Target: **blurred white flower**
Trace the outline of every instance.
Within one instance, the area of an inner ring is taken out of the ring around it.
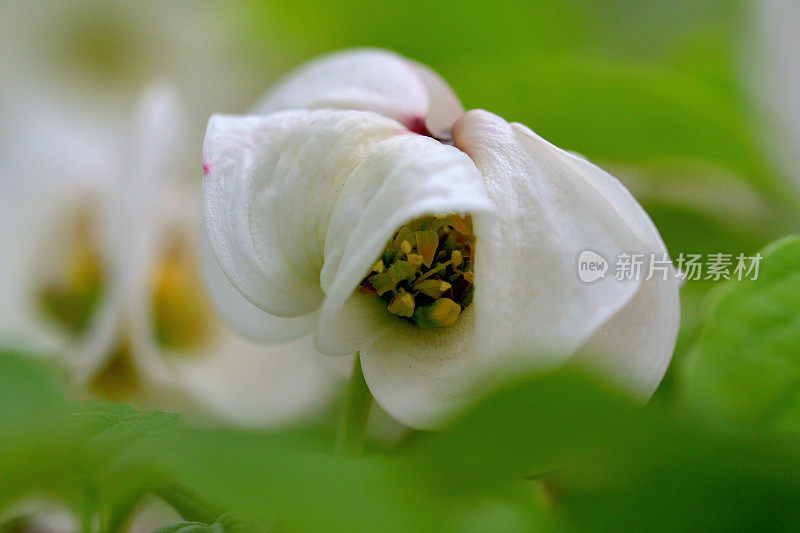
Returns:
[[[36,159],[35,152],[52,151],[54,147],[82,146],[81,153],[101,146],[105,154],[113,148],[127,152],[124,146],[112,146],[118,138],[86,139],[91,133],[126,130],[129,126],[131,104],[150,80],[166,78],[186,90],[182,96],[188,111],[182,124],[187,144],[197,145],[201,143],[207,117],[222,106],[235,110],[249,104],[263,85],[255,71],[266,76],[273,62],[268,52],[240,49],[246,45],[236,31],[242,21],[236,19],[239,10],[216,2],[180,0],[173,2],[146,0],[131,2],[96,2],[92,0],[55,0],[44,2],[4,0],[0,17],[0,63],[3,67],[3,78],[0,84],[0,150]],[[63,135],[70,125],[82,121],[93,127],[91,132],[73,131],[77,139],[66,139]],[[195,177],[196,161],[187,159],[180,170],[182,175]]]
[[[80,530],[80,523],[76,516],[69,509],[55,501],[44,497],[35,497],[16,504],[0,512],[0,531],[27,533],[71,533]]]
[[[30,497],[0,512],[0,531],[20,533],[73,533],[82,529],[78,514],[56,500],[45,496]],[[181,516],[161,499],[149,495],[142,498],[126,521],[124,530],[129,533],[151,533],[159,528],[183,521]],[[95,524],[99,517],[94,517]]]
[[[209,123],[204,148],[204,218],[211,247],[228,280],[244,296],[237,301],[249,311],[247,321],[238,318],[235,298],[223,308],[234,326],[252,323],[252,303],[264,312],[257,338],[271,341],[286,320],[305,325],[295,333],[313,332],[315,346],[326,355],[344,355],[360,350],[364,377],[377,402],[389,413],[413,427],[433,427],[471,397],[482,379],[501,370],[551,367],[572,360],[593,367],[641,397],[650,396],[662,378],[674,349],[679,317],[678,283],[673,276],[621,281],[609,276],[588,285],[579,281],[576,261],[587,248],[612,261],[621,253],[666,254],[664,243],[645,212],[618,180],[586,161],[551,145],[525,127],[480,110],[464,112],[456,96],[440,77],[425,67],[383,50],[357,50],[326,56],[299,69],[265,96],[250,116],[215,115]]]
[[[751,16],[750,24],[743,26],[747,31],[745,66],[745,87],[753,96],[766,116],[766,137],[763,144],[767,152],[794,183],[796,187],[800,187],[800,152],[797,148],[800,143],[800,66],[797,55],[800,44],[800,4],[794,0],[763,0],[749,5]]]
[[[212,103],[240,101],[257,90],[251,69],[241,68],[252,54],[235,53],[242,40],[234,37],[235,11],[216,2],[180,0],[173,2],[146,0],[134,2],[97,2],[90,0],[53,0],[46,2],[32,2],[25,0],[5,0],[0,18],[0,52],[4,73],[0,94],[6,98],[10,92],[19,97],[32,89],[67,102],[71,108],[80,107],[86,112],[104,109],[111,111],[135,96],[139,89],[151,79],[167,75],[182,87],[192,87],[189,104],[202,118],[206,116]]]
[[[191,156],[180,141],[183,131],[181,107],[173,88],[152,84],[144,93],[131,125],[121,130],[101,116],[83,117],[71,109],[58,109],[57,99],[47,98],[31,121],[19,123],[18,134],[2,153],[0,247],[4,257],[0,274],[0,341],[22,343],[31,350],[62,354],[78,385],[95,394],[114,399],[135,400],[143,405],[201,410],[235,422],[252,425],[289,422],[322,406],[334,394],[336,379],[312,360],[316,356],[303,340],[265,350],[228,330],[215,316],[206,300],[197,263],[197,237],[200,229],[199,190],[181,179],[180,164]]]

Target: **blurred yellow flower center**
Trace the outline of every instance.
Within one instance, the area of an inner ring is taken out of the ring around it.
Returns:
[[[474,285],[473,271],[475,242],[471,217],[452,214],[442,217],[428,216],[413,220],[398,230],[388,243],[381,256],[361,282],[358,292],[382,298],[389,312],[422,327],[445,327],[454,324],[461,312],[472,301]]]
[[[209,304],[205,298],[198,270],[192,254],[186,243],[175,241],[169,248],[151,277],[152,309],[156,337],[162,347],[177,350],[196,348],[208,339],[211,324]]]
[[[129,401],[141,391],[141,381],[133,359],[129,338],[125,335],[120,338],[109,355],[108,359],[87,385],[88,392],[97,397],[113,401]]]
[[[36,291],[38,304],[45,317],[74,337],[85,334],[96,310],[102,293],[107,289],[107,272],[91,231],[97,226],[88,210],[81,210],[58,241],[49,246],[43,282]],[[209,305],[205,298],[198,270],[189,243],[184,239],[175,239],[162,255],[150,274],[149,284],[153,333],[161,347],[177,352],[198,347],[209,339],[212,319]],[[117,346],[118,351],[127,351]]]
[[[74,336],[81,334],[86,330],[99,299],[104,282],[104,273],[100,256],[92,241],[90,229],[91,220],[87,212],[81,212],[73,222],[66,239],[57,245],[62,246],[63,252],[50,267],[47,280],[39,289],[38,299],[40,307],[45,316]]]
[[[102,10],[94,9],[88,10],[74,10],[71,14],[58,17],[59,25],[51,30],[58,54],[56,58],[73,69],[81,69],[88,73],[106,78],[112,75],[116,77],[129,75],[141,62],[141,56],[148,51],[136,46],[136,36],[131,30],[131,24],[125,20],[123,15],[110,9]]]

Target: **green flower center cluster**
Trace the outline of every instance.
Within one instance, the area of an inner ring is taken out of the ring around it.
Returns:
[[[451,214],[440,217],[429,216],[413,220],[398,230],[388,243],[381,257],[363,279],[359,287],[359,293],[375,295],[383,299],[389,312],[422,327],[445,327],[454,324],[462,310],[472,302],[474,275],[473,271],[475,242],[471,217]]]

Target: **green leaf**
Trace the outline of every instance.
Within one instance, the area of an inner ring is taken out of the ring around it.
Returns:
[[[0,431],[8,431],[12,425],[24,421],[41,413],[55,410],[66,405],[62,389],[52,368],[48,368],[39,357],[29,354],[16,353],[0,350],[0,424]]]
[[[227,530],[220,524],[216,523],[211,525],[208,525],[196,522],[187,522],[185,521],[160,528],[153,533],[226,533]]]
[[[47,367],[23,357],[0,357],[0,368],[8,381],[0,411],[14,413],[14,406],[30,395],[37,408],[16,419],[13,429],[3,421],[0,448],[0,507],[34,494],[44,494],[63,502],[78,516],[99,520],[101,525],[110,529],[121,526],[141,496],[153,492],[175,507],[189,521],[210,525],[225,511],[233,518],[221,524],[268,524],[291,530],[309,529],[335,531],[413,530],[431,531],[446,523],[466,521],[454,508],[472,508],[472,502],[480,508],[477,517],[503,510],[498,520],[531,524],[528,499],[515,490],[486,499],[441,493],[436,484],[429,484],[414,463],[379,455],[351,458],[333,456],[333,433],[311,428],[269,433],[227,429],[195,429],[182,424],[175,415],[137,410],[133,407],[102,402],[73,402],[47,387]]]
[[[621,522],[635,529],[750,529],[763,522],[778,530],[796,524],[800,494],[800,458],[770,440],[733,437],[689,420],[656,403],[645,409],[596,380],[563,372],[522,378],[485,397],[440,433],[419,433],[395,455],[373,454],[360,457],[333,456],[333,436],[329,430],[297,429],[274,432],[193,428],[170,415],[99,402],[72,402],[62,399],[42,408],[0,442],[0,504],[39,491],[66,501],[78,516],[99,517],[101,526],[119,527],[139,496],[154,491],[181,511],[188,522],[173,527],[201,531],[252,529],[247,523],[281,530],[370,531],[381,530],[454,531],[617,530]],[[23,384],[44,380],[44,369],[20,358],[0,359],[0,366]]]
[[[577,151],[595,160],[629,164],[660,164],[666,161],[685,160],[702,160],[716,163],[735,172],[765,192],[779,186],[754,140],[741,102],[735,97],[700,78],[653,63],[622,61],[582,54],[578,55],[503,54],[498,56],[488,55],[469,59],[470,65],[453,61],[445,67],[443,74],[454,86],[467,107],[485,108],[509,120],[522,122],[557,146]]]
[[[437,515],[434,496],[423,485],[410,490],[415,475],[383,457],[344,458],[332,456],[333,440],[327,438],[322,442],[304,433],[270,434],[228,430],[195,430],[186,428],[181,430],[151,434],[121,455],[111,472],[112,476],[156,464],[177,484],[191,489],[209,501],[228,510],[239,519],[248,523],[281,524],[289,529],[340,530],[351,524],[354,530],[410,527],[428,531],[429,520]]]
[[[679,385],[683,399],[703,416],[758,432],[784,430],[800,437],[800,416],[797,399],[800,394],[800,236],[782,239],[764,250],[758,280],[729,281],[717,292],[706,323],[682,370]]]
[[[587,11],[575,3],[514,0],[505,3],[502,7],[483,3],[473,3],[467,6],[455,6],[449,3],[411,0],[400,3],[378,3],[367,0],[319,2],[312,7],[292,3],[278,2],[250,5],[242,16],[242,22],[252,29],[255,38],[263,38],[268,30],[272,40],[306,58],[331,49],[358,46],[378,46],[392,49],[430,63],[435,67],[460,54],[479,53],[488,50],[531,49],[550,47],[557,42],[560,49],[574,49],[590,37],[584,30],[591,23]]]
[[[0,505],[33,495],[42,493],[61,500],[80,517],[89,503],[96,510],[130,504],[144,489],[159,483],[161,478],[149,472],[145,481],[135,473],[115,480],[101,489],[105,465],[114,455],[143,435],[172,426],[178,421],[176,415],[161,413],[145,413],[131,407],[100,402],[76,403],[68,400],[58,382],[54,369],[43,360],[30,355],[6,353],[0,355],[0,480]]]
[[[477,490],[481,487],[496,486],[527,476],[542,482],[552,509],[561,520],[557,531],[567,526],[588,531],[618,531],[621,524],[633,530],[695,531],[714,530],[749,530],[765,522],[779,531],[793,528],[799,515],[795,501],[800,495],[800,457],[769,440],[737,437],[718,432],[658,402],[644,409],[593,379],[561,372],[555,374],[535,376],[491,394],[443,432],[427,435],[409,446],[406,453],[424,462],[431,476],[454,491]]]

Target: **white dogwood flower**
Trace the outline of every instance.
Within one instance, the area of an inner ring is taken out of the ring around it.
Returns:
[[[612,263],[619,253],[666,254],[664,243],[644,210],[615,178],[583,159],[555,147],[525,127],[481,110],[465,112],[447,84],[429,69],[388,51],[354,50],[321,58],[299,69],[266,95],[249,116],[214,115],[209,122],[204,147],[204,219],[210,246],[228,280],[244,297],[228,301],[226,314],[236,326],[236,305],[262,309],[264,325],[254,333],[264,341],[283,331],[282,322],[305,325],[295,333],[312,333],[318,351],[332,356],[360,352],[364,378],[378,404],[395,417],[414,427],[433,427],[476,394],[477,384],[498,371],[549,368],[572,360],[590,366],[640,397],[649,397],[663,377],[674,347],[679,321],[678,283],[673,276],[618,280],[611,274],[587,284],[578,277],[578,256],[587,249]]]
[[[800,154],[797,149],[800,138],[800,100],[797,95],[800,91],[800,70],[796,58],[796,51],[800,45],[800,10],[792,0],[766,0],[748,6],[748,23],[743,25],[740,37],[744,42],[739,48],[745,57],[742,62],[745,68],[740,69],[745,78],[742,85],[752,96],[766,117],[758,122],[763,130],[763,148],[796,187],[800,185]]]
[[[87,117],[58,105],[56,97],[37,102],[0,154],[3,161],[0,242],[4,260],[0,264],[0,346],[19,346],[31,352],[61,355],[80,389],[96,396],[213,415],[226,420],[254,426],[290,422],[323,406],[337,390],[337,379],[317,363],[309,341],[302,340],[268,348],[242,339],[216,317],[204,291],[199,266],[200,194],[192,181],[182,181],[180,163],[192,157],[180,137],[184,130],[180,103],[173,88],[154,84],[145,91],[134,119],[124,121],[98,114]]]
[[[0,531],[17,531],[25,533],[45,532],[50,533],[70,533],[83,530],[82,525],[80,512],[55,498],[38,494],[6,507],[0,513]],[[124,530],[130,533],[152,533],[160,528],[182,521],[182,517],[164,501],[154,496],[147,496],[140,501],[125,522]]]

